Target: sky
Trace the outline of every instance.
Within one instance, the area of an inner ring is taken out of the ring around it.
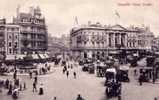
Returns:
[[[87,24],[89,20],[93,23],[99,22],[104,25],[109,25],[120,24],[125,27],[132,25],[142,27],[140,26],[146,25],[144,26],[149,26],[151,30],[154,34],[155,36],[159,36],[159,0],[0,0],[0,18],[4,18],[3,17],[7,18],[8,22],[10,22],[12,18],[16,15],[16,9],[19,4],[20,6],[20,11],[23,12],[27,12],[30,6],[35,6],[33,7],[39,6],[41,9],[42,13],[45,17],[46,19],[46,23],[48,27],[48,33],[52,35],[53,36],[59,37],[63,34],[69,34],[71,28],[75,26],[75,18],[77,17],[79,25],[83,24]]]

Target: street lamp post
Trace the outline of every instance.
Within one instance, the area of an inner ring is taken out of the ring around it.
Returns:
[[[17,74],[16,61],[16,52],[15,54],[16,49],[16,45],[14,45],[13,49],[13,53],[15,56],[14,67],[14,71],[15,71],[13,75],[13,78],[16,79],[17,78]]]
[[[16,49],[16,45],[14,45],[13,51],[15,59],[13,60],[15,60],[14,63],[14,68],[16,71],[16,51],[15,53]]]

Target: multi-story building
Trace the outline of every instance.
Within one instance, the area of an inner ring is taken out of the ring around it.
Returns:
[[[0,22],[0,49],[1,53],[0,60],[1,58],[5,59],[3,58],[10,60],[8,59],[12,59],[16,58],[13,56],[16,54],[21,54],[20,41],[20,32],[19,25],[18,25],[11,23],[6,23],[6,19],[4,18],[5,19],[1,19]]]
[[[159,52],[159,37],[157,37],[153,39],[152,48],[153,51]]]
[[[127,43],[127,48],[131,50],[139,50],[143,51],[142,50],[146,51],[150,51],[152,48],[152,42],[154,38],[154,34],[152,33],[148,27],[136,27],[132,26],[126,29],[132,31],[132,32],[127,33],[128,40]]]
[[[42,16],[41,11],[39,7],[35,8],[31,7],[30,10],[30,12],[26,13],[19,12],[19,9],[17,9],[17,16],[14,18],[12,23],[6,23],[6,19],[0,19],[0,59],[5,57],[3,56],[5,55],[6,60],[13,60],[17,58],[18,59],[23,59],[23,58],[27,52],[34,54],[37,53],[42,56],[40,57],[43,58],[44,58],[43,54],[46,56],[44,57],[47,57],[46,52],[48,45],[48,37],[47,28],[45,24],[45,18]],[[40,53],[44,53],[42,54]]]
[[[68,38],[68,37],[64,35],[60,37],[56,37],[50,36],[48,38],[48,52],[50,52],[51,56],[55,56],[57,54],[63,54],[63,53],[68,51],[70,43],[69,45],[69,42],[70,38]]]
[[[6,20],[4,19],[0,19],[0,60],[1,62],[4,58],[5,52],[5,45],[3,44],[5,44],[4,40],[5,42],[5,28]]]
[[[48,40],[47,37],[48,39],[47,28],[45,22],[45,18],[42,16],[41,11],[39,7],[36,8],[30,7],[30,9],[29,13],[25,13],[19,12],[19,9],[17,9],[17,14],[16,18],[13,19],[13,23],[19,25],[20,27],[20,36],[21,40],[20,44],[21,48],[21,53],[25,53],[26,51],[35,52],[45,52],[47,49]]]
[[[13,23],[9,24],[9,23],[5,25],[5,51],[6,55],[10,55],[21,54],[21,49],[20,46],[21,48],[20,44],[21,46],[20,41],[21,41],[20,38],[20,30],[19,25],[11,24]]]
[[[121,49],[127,51],[136,51],[142,48],[143,49],[151,49],[151,42],[153,35],[151,32],[146,30],[142,31],[136,28],[131,29],[122,27],[121,25],[116,25],[112,26],[108,25],[109,26],[103,26],[99,23],[93,24],[89,23],[88,25],[84,25],[76,27],[74,27],[71,31],[70,36],[71,44],[70,42],[72,54],[75,57],[89,58],[96,57],[98,58],[102,56],[103,57],[106,55],[120,52]],[[144,45],[142,45],[138,42],[141,42],[139,41],[146,42],[146,44]],[[149,37],[150,40],[149,40],[145,38],[141,38],[144,34],[146,38],[147,37]],[[148,35],[145,35],[146,33]]]
[[[61,39],[66,48],[70,48],[70,36],[68,35],[63,34],[61,37]]]

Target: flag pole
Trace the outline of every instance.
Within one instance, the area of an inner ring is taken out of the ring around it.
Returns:
[[[115,24],[119,24],[120,16],[120,15],[115,9]]]

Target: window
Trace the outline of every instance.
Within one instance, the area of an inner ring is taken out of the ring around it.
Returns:
[[[112,45],[112,44],[111,41],[112,43],[111,37],[112,39],[112,35],[110,33],[109,36],[109,47],[113,46]]]
[[[11,31],[14,31],[14,28],[11,28]]]
[[[13,46],[12,45],[10,41],[9,43],[9,47]]]
[[[11,28],[7,28],[7,31],[11,30],[9,29]]]
[[[94,41],[92,41],[93,46],[94,45]]]
[[[15,38],[18,39],[18,36],[16,34]]]
[[[16,28],[16,31],[19,31],[19,28]]]
[[[18,54],[17,48],[15,51],[15,54]]]
[[[15,42],[15,48],[17,48],[18,44],[19,43]]]
[[[9,35],[9,39],[13,38],[11,37],[13,36]]]
[[[12,49],[10,47],[9,49],[9,54],[13,53],[12,52]]]

